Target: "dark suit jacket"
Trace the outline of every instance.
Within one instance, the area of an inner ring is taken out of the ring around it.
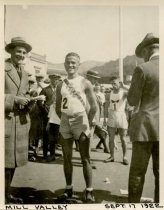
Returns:
[[[131,85],[129,91],[128,95],[128,99],[129,105],[134,106],[139,106],[139,111],[132,116],[132,119],[130,125],[130,136],[132,141],[159,141],[159,56],[154,56],[156,57],[153,57],[147,62],[139,66],[137,66],[134,72]]]
[[[45,100],[44,104],[41,105],[40,103],[40,107],[44,116],[45,117],[47,118],[49,112],[50,106],[53,102],[53,96],[54,92],[51,86],[50,85],[42,89],[42,92],[41,90],[40,95],[44,95],[46,96],[46,100]]]

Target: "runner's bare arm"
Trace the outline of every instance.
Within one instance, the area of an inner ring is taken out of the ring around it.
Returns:
[[[56,112],[59,118],[61,118],[61,109],[62,97],[61,92],[62,82],[58,84],[56,90]]]
[[[86,95],[90,108],[88,115],[88,118],[90,126],[92,125],[92,122],[96,113],[96,112],[98,109],[95,95],[93,91],[93,89],[91,83],[87,80],[85,80],[85,91]]]
[[[121,80],[119,83],[120,83],[120,89],[121,87],[124,91],[128,91],[129,89],[129,87],[125,85],[124,84]]]

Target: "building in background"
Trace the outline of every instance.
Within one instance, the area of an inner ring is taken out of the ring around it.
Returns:
[[[61,75],[62,78],[66,76],[66,73],[64,68],[64,64],[55,64],[51,62],[47,61],[46,56],[47,55],[42,55],[32,52],[26,60],[26,66],[25,64],[26,71],[30,74],[35,76],[36,75],[40,75],[40,74],[45,76],[45,79],[48,78],[48,74],[51,72],[53,72]]]

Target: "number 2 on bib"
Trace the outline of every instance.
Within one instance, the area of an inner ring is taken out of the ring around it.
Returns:
[[[63,109],[68,109],[68,104],[67,106],[68,99],[65,97],[63,100]]]

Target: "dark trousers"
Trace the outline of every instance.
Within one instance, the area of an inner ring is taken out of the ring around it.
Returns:
[[[7,197],[10,192],[10,186],[12,181],[13,175],[14,177],[15,168],[5,168],[5,197]]]
[[[58,124],[50,123],[49,122],[47,133],[48,131],[48,140],[50,155],[55,155],[55,146],[58,142],[59,136],[59,126]]]
[[[43,154],[44,158],[47,158],[48,148],[48,134],[47,129],[48,117],[44,117],[43,120]]]
[[[100,140],[97,145],[96,147],[99,147],[101,144],[102,143],[104,147],[105,152],[106,151],[110,151],[109,150],[106,143],[107,132],[103,131],[105,130],[100,127],[101,126],[96,125],[95,128],[94,132],[96,135],[97,136],[101,139]]]
[[[155,141],[150,141],[152,142],[133,142],[132,149],[132,156],[130,169],[129,178],[129,187],[128,185],[129,191],[129,203],[139,203],[141,198],[142,193],[145,179],[145,176],[149,162],[150,157],[152,154],[153,167],[153,171],[155,178],[155,185],[154,202],[157,203],[159,202],[159,142]]]

